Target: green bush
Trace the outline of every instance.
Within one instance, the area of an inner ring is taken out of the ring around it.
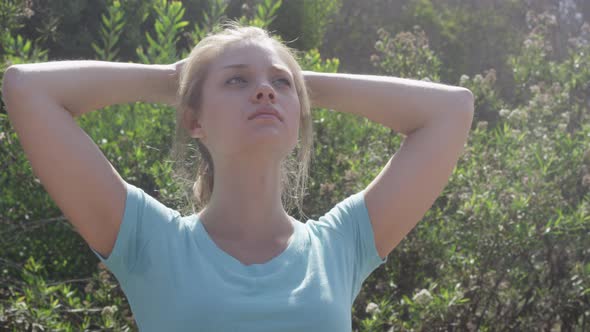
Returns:
[[[474,129],[447,187],[424,218],[391,255],[387,266],[372,275],[363,289],[366,294],[355,318],[361,330],[460,330],[583,330],[590,315],[590,252],[587,239],[590,232],[590,128],[586,103],[589,99],[588,46],[580,45],[570,50],[563,61],[552,60],[551,50],[541,51],[547,43],[543,34],[546,15],[540,15],[536,25],[532,26],[529,38],[536,41],[525,44],[522,54],[516,54],[510,63],[520,88],[518,102],[514,105],[497,97],[493,69],[472,79],[465,75],[460,84],[467,87],[477,96]],[[423,53],[408,52],[413,62],[398,58],[399,52],[382,53],[375,63],[388,65],[384,68],[406,68],[409,61],[416,68],[412,71],[396,70],[417,77]]]
[[[392,39],[389,32],[382,28],[378,30],[379,39],[375,44],[375,48],[377,53],[371,56],[371,61],[374,66],[377,67],[382,75],[388,75],[405,78],[421,79],[437,82],[441,81],[439,75],[441,64],[439,59],[429,47],[428,39],[424,31],[418,26],[415,25],[412,32],[401,32],[397,34]]]
[[[285,41],[293,41],[292,47],[303,50],[309,50],[315,48],[319,48],[322,44],[328,25],[330,24],[342,5],[342,0],[302,0],[298,1],[285,1],[277,12],[277,20],[270,25],[271,30],[278,30]]]

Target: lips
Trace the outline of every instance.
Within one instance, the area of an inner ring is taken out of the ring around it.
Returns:
[[[266,107],[261,107],[256,110],[252,115],[250,115],[248,119],[250,120],[254,118],[259,115],[264,114],[272,115],[276,117],[281,121],[283,121],[283,120],[280,114],[275,109],[271,107],[265,106]]]

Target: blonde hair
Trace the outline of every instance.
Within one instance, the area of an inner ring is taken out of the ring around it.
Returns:
[[[191,187],[188,210],[196,211],[189,206],[194,204],[199,211],[208,204],[214,187],[214,167],[210,152],[200,140],[191,138],[188,134],[188,125],[185,118],[196,119],[201,111],[202,89],[208,74],[208,69],[214,59],[230,45],[244,40],[253,41],[269,42],[292,73],[296,90],[300,103],[300,126],[298,142],[292,153],[281,162],[281,200],[288,214],[293,206],[297,206],[301,219],[305,216],[302,209],[303,199],[305,194],[313,142],[312,119],[308,91],[303,76],[302,70],[297,60],[297,51],[290,48],[261,28],[255,27],[245,27],[234,21],[231,21],[222,25],[223,30],[208,35],[193,48],[184,65],[179,77],[178,103],[176,114],[176,133],[172,146],[171,157],[175,165],[173,177],[179,182],[182,188]],[[194,174],[195,163],[198,167]]]

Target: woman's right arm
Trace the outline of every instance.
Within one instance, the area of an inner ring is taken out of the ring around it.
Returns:
[[[63,213],[90,246],[105,257],[109,256],[113,248],[123,216],[126,194],[125,182],[93,141],[75,122],[74,117],[110,105],[139,101],[161,103],[172,105],[176,102],[177,77],[172,66],[90,61],[66,61],[16,65],[8,68],[4,75],[2,93],[9,119],[18,135],[20,142],[36,176]]]

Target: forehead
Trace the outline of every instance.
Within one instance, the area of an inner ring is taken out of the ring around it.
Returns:
[[[290,72],[286,63],[282,59],[270,42],[252,41],[243,41],[229,46],[223,50],[219,56],[215,59],[211,65],[213,69],[222,69],[226,67],[238,64],[243,64],[255,67],[267,67],[274,66],[281,67]]]

